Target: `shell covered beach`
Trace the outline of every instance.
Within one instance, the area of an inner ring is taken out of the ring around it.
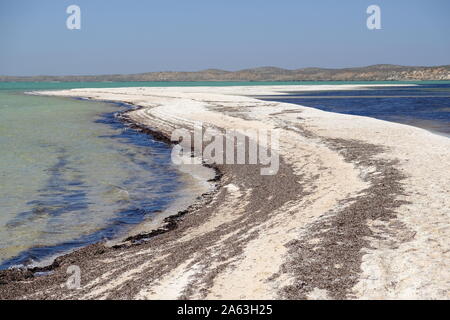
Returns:
[[[333,113],[290,103],[259,100],[256,96],[281,95],[299,91],[338,90],[356,90],[364,85],[290,86],[191,87],[84,89],[40,92],[47,96],[80,97],[94,100],[124,102],[141,107],[125,114],[124,119],[130,126],[164,140],[169,138],[176,128],[190,129],[195,121],[222,130],[247,129],[276,131],[279,136],[279,167],[276,175],[260,175],[261,165],[217,164],[215,178],[210,180],[213,188],[199,196],[195,202],[178,211],[166,212],[160,226],[142,224],[128,236],[110,243],[97,243],[57,258],[52,265],[38,270],[9,270],[0,272],[0,299],[334,299],[450,299],[450,139],[416,127],[366,117]],[[65,271],[72,265],[80,266],[81,284],[80,289],[70,290],[64,284],[69,276]]]

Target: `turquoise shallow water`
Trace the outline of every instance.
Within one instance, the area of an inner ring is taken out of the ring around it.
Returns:
[[[126,127],[115,118],[114,113],[128,109],[122,105],[52,97],[32,96],[9,90],[0,90],[0,268],[37,261],[46,257],[107,238],[113,237],[157,211],[165,208],[177,198],[177,193],[183,186],[179,173],[170,161],[170,147]]]
[[[261,82],[239,81],[216,81],[212,82],[202,81],[195,82],[191,81],[181,82],[167,82],[161,81],[163,82],[4,82],[0,82],[0,90],[13,90],[17,91],[36,90],[53,90],[60,89],[83,88],[104,88],[127,87],[159,87],[206,86],[233,86],[266,85],[328,85],[351,84],[446,84],[450,84],[450,81],[365,81],[303,81],[273,82],[265,81]]]

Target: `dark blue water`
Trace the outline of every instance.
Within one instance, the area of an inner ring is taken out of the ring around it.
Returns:
[[[264,100],[276,101],[297,104],[332,112],[371,117],[379,119],[411,125],[419,127],[433,131],[450,135],[450,84],[428,84],[419,86],[371,88],[358,90],[347,90],[304,92],[290,92],[288,96],[269,96],[261,98]]]

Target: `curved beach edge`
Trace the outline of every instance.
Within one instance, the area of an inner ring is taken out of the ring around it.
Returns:
[[[124,102],[143,107],[126,114],[133,123],[167,137],[177,128],[191,129],[198,122],[222,130],[270,130],[279,133],[279,167],[276,175],[266,176],[260,174],[262,166],[221,164],[216,167],[221,176],[216,191],[206,194],[186,212],[168,222],[167,228],[171,232],[157,232],[150,238],[131,238],[125,243],[109,247],[99,244],[92,245],[55,260],[51,275],[36,277],[30,270],[0,278],[0,298],[31,299],[186,299],[436,299],[449,299],[449,266],[450,166],[450,139],[413,127],[369,118],[331,113],[292,104],[262,101],[251,97],[309,90],[351,90],[367,87],[363,85],[315,86],[274,86],[78,89],[48,92],[42,94]],[[74,291],[66,287],[67,267],[77,265],[81,271],[81,287]]]
[[[187,167],[180,165],[175,166],[180,175],[180,179],[183,184],[183,188],[182,192],[179,196],[169,207],[129,229],[126,233],[119,236],[106,242],[105,245],[109,247],[115,247],[131,245],[137,241],[148,241],[154,236],[175,229],[179,218],[203,203],[205,199],[209,197],[216,192],[220,186],[219,182],[221,174],[217,166],[201,163],[201,159],[196,159],[202,164]],[[175,144],[167,134],[135,121],[128,114],[141,109],[142,106],[131,104],[127,104],[130,108],[130,110],[118,113],[117,116],[125,125],[148,136],[153,140],[160,141],[170,146]],[[111,103],[124,103],[120,101],[105,101]]]
[[[172,201],[168,207],[149,216],[141,222],[118,232],[114,238],[96,243],[108,247],[114,247],[130,245],[132,241],[146,241],[158,234],[167,232],[176,227],[176,221],[199,203],[202,203],[202,199],[217,191],[220,173],[214,165],[201,164],[197,166],[189,166],[189,170],[184,166],[174,166],[178,169],[180,181],[183,185],[182,192],[178,194],[178,197]],[[21,265],[13,266],[7,269],[0,270],[0,285],[12,281],[16,281],[26,279],[34,275],[43,275],[48,274],[58,266],[60,261],[67,255],[89,245],[87,244],[69,250],[52,254],[25,266]],[[100,102],[121,106],[125,106],[127,110],[115,113],[115,117],[122,122],[125,128],[130,128],[150,137],[150,139],[164,143],[170,146],[174,144],[169,137],[159,132],[135,122],[127,116],[128,113],[141,108],[140,106],[130,104],[120,101],[104,101],[93,100],[83,97],[67,97],[78,100],[91,100],[93,103]],[[27,95],[48,96],[43,92],[23,92]]]

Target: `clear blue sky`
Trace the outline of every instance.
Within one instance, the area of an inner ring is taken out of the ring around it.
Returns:
[[[210,68],[234,70],[259,66],[276,66],[291,69],[305,67],[344,67],[386,63],[408,65],[437,65],[450,64],[450,0],[294,0],[290,1],[246,0],[163,0],[159,1],[129,0],[123,1],[111,0],[0,0],[0,75],[39,75],[135,73],[153,71],[179,70],[194,71]],[[366,26],[366,7],[374,3],[381,7],[382,30],[368,30]],[[81,30],[67,30],[66,25],[66,9],[71,3],[81,7]]]

